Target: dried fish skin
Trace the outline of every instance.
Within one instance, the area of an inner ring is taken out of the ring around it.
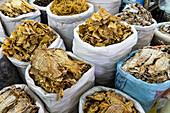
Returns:
[[[88,3],[84,0],[54,0],[52,3],[52,5],[50,7],[51,12],[56,15],[62,16],[69,15],[73,15],[82,13],[88,10],[89,8],[89,7]]]
[[[83,61],[79,61],[72,58],[66,54],[64,50],[57,48],[52,48],[50,49],[37,49],[32,56],[30,61],[31,67],[29,71],[30,77],[34,80],[35,84],[43,89],[48,93],[57,93],[57,97],[56,100],[62,99],[64,95],[64,90],[68,88],[72,87],[72,85],[76,84],[78,80],[82,77],[82,75],[90,69],[90,65],[87,64]]]
[[[3,14],[10,17],[16,17],[20,15],[25,14],[32,12],[34,12],[37,10],[35,8],[30,5],[27,1],[23,0],[12,0],[10,1],[6,1],[5,4],[3,4],[0,8],[0,12],[1,10]]]
[[[170,55],[168,51],[167,52],[168,47],[164,47],[164,46],[161,48],[149,46],[147,46],[142,49],[129,59],[123,63],[122,69],[126,72],[129,73],[134,76],[138,79],[140,79],[148,83],[160,83],[164,82],[168,80],[170,80],[169,74],[170,60]]]
[[[105,91],[95,92],[94,94],[86,96],[86,101],[85,105],[83,109],[84,113],[138,113],[138,112],[135,108],[132,102],[127,100],[123,97],[120,96],[115,93],[115,91],[109,90],[110,91]],[[102,97],[101,99],[97,98],[95,97]]]
[[[97,13],[93,13],[89,20],[88,20],[83,24],[79,26],[79,31],[76,32],[79,34],[81,40],[88,43],[93,46],[99,47],[111,45],[116,43],[120,43],[121,42],[130,36],[133,32],[130,26],[128,25],[124,25],[124,24],[120,22],[120,18],[116,16],[110,14],[104,9],[99,6],[99,10]]]
[[[37,22],[35,22],[32,20],[26,20],[22,22],[24,23],[18,25],[16,29],[11,33],[12,35],[12,37],[6,37],[7,40],[4,40],[4,44],[2,44],[3,49],[2,52],[3,53],[9,57],[12,57],[17,59],[21,61],[26,61],[26,62],[30,61],[30,58],[32,54],[36,48],[46,48],[51,45],[53,41],[57,38],[57,35],[53,33],[52,29],[48,26],[46,24],[42,24]]]

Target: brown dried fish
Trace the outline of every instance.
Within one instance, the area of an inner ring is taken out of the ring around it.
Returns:
[[[79,30],[78,33],[80,37],[83,41],[88,43],[94,46],[98,46],[98,47],[111,45],[112,44],[119,43],[121,42],[131,35],[134,32],[130,29],[132,28],[128,25],[127,26],[120,22],[120,18],[116,16],[110,14],[105,10],[99,6],[99,10],[97,13],[93,13],[93,14],[90,19],[83,24],[79,26]]]
[[[27,1],[23,0],[12,0],[10,1],[6,1],[5,4],[3,4],[0,8],[0,12],[1,10],[3,14],[10,17],[16,17],[20,15],[29,13],[30,12],[34,12],[37,10],[35,8],[30,5]]]
[[[115,93],[115,91],[110,90],[108,91],[103,91],[97,92],[91,95],[89,95],[85,98],[87,99],[85,105],[83,109],[84,113],[138,113],[138,112],[131,101],[126,100],[125,98],[120,96]]]
[[[158,29],[161,33],[166,34],[170,34],[170,23],[166,23],[166,24],[161,25]]]
[[[170,77],[168,76],[170,64],[170,54],[166,51],[164,51],[166,47],[163,46],[162,48],[154,47],[150,46],[146,46],[138,52],[131,58],[129,59],[123,64],[122,69],[127,72],[131,74],[137,78],[149,83],[161,83],[165,81],[170,80]]]
[[[88,3],[84,0],[54,0],[50,8],[50,9],[53,14],[62,16],[65,15],[70,15],[79,14],[88,10],[89,8],[89,7]]]
[[[7,37],[6,36],[7,40],[4,40],[4,44],[2,44],[3,49],[2,52],[3,53],[9,57],[12,57],[22,61],[29,61],[32,54],[36,48],[47,48],[57,37],[58,36],[53,33],[51,28],[45,24],[40,24],[42,23],[35,22],[32,20],[25,20],[23,23],[18,25],[16,29],[11,33],[12,35],[12,37]]]
[[[30,72],[29,70],[30,75],[37,85],[44,89],[45,91],[49,93],[52,93],[56,92],[57,94],[57,101],[59,98],[63,98],[64,93],[62,92],[66,89],[69,88],[73,85],[77,83],[77,82],[81,77],[84,73],[90,69],[90,65],[86,64],[85,62],[81,61],[74,60],[66,54],[64,50],[57,48],[54,48],[50,49],[37,49],[34,53],[31,58],[31,67]]]
[[[140,3],[132,3],[134,4],[130,4],[130,6],[131,8],[125,10],[121,13],[116,16],[120,17],[123,21],[125,21],[129,24],[133,25],[148,26],[152,25],[154,22],[152,21],[152,17],[151,13],[144,8]]]

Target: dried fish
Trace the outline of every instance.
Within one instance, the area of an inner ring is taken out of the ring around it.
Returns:
[[[120,18],[116,16],[110,14],[105,10],[99,6],[99,10],[97,13],[93,13],[93,14],[90,19],[83,24],[79,26],[79,31],[77,31],[80,37],[83,41],[88,43],[94,46],[98,46],[98,47],[111,45],[112,44],[119,43],[121,42],[131,35],[134,32],[130,29],[132,28],[128,25],[127,26],[120,22]]]
[[[9,40],[4,40],[4,44],[2,44],[3,49],[2,52],[3,53],[9,57],[12,57],[17,59],[21,61],[29,61],[32,54],[36,48],[47,48],[57,37],[57,35],[53,33],[51,28],[45,24],[40,24],[42,23],[35,22],[32,20],[25,20],[23,23],[18,25],[16,29],[11,33],[12,35],[12,37],[5,37]]]
[[[73,85],[77,83],[77,82],[81,77],[84,73],[90,69],[90,65],[86,64],[84,61],[80,61],[74,60],[66,54],[64,50],[57,48],[53,48],[51,49],[39,49],[35,50],[35,51],[31,58],[31,68],[29,72],[30,75],[37,85],[44,89],[46,92],[51,93],[57,93],[57,101],[59,98],[63,98],[64,92],[65,89],[69,88]]]
[[[158,29],[161,33],[166,34],[170,34],[170,23],[166,23],[166,24],[161,25]]]
[[[116,94],[115,91],[110,90],[108,91],[103,91],[97,92],[91,95],[89,95],[85,98],[87,99],[85,105],[83,109],[84,113],[138,113],[138,112],[131,101],[126,100],[125,97],[122,97]]]
[[[154,47],[150,46],[146,46],[138,52],[131,58],[129,59],[123,64],[122,69],[127,72],[131,74],[137,78],[149,83],[161,83],[165,81],[170,80],[170,77],[168,76],[170,64],[170,55],[167,50],[166,47],[163,46],[162,48]]]
[[[34,12],[37,10],[35,8],[30,5],[27,1],[23,0],[12,0],[10,1],[6,1],[5,4],[1,5],[0,10],[0,12],[1,10],[3,14],[10,17],[16,17],[20,15],[25,14],[32,12]]]
[[[45,7],[53,1],[54,0],[35,0],[33,3],[37,5]]]
[[[140,3],[132,3],[134,4],[130,4],[130,6],[131,8],[124,10],[121,14],[120,12],[117,16],[121,18],[121,20],[126,21],[128,24],[140,26],[149,26],[153,24],[154,22],[152,21],[152,17],[151,13],[144,8]]]
[[[38,112],[39,108],[36,104],[35,106],[34,100],[30,98],[30,97],[25,91],[20,88],[15,88],[17,87],[13,86],[3,91],[0,95],[0,112],[3,113],[24,113],[22,112],[29,113],[34,113]]]
[[[65,15],[70,15],[79,14],[88,10],[89,8],[89,7],[88,3],[84,0],[54,0],[50,8],[51,12],[56,15],[64,16]]]

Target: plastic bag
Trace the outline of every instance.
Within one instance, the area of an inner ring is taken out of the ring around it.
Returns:
[[[145,82],[140,79],[137,79],[132,75],[125,72],[121,69],[122,66],[126,60],[134,55],[138,50],[134,51],[132,53],[117,64],[117,71],[115,81],[115,88],[117,88],[131,96],[135,99],[141,104],[145,111],[146,113],[152,107],[163,93],[165,91],[170,87],[170,80],[167,81],[162,83],[154,84],[150,84]]]
[[[38,112],[39,113],[46,113],[46,111],[43,104],[39,98],[26,86],[28,85],[22,84],[14,84],[16,85],[12,85],[17,87],[15,88],[20,88],[24,90],[34,101],[36,105],[40,108]],[[3,88],[0,92],[0,93],[11,87],[13,87],[11,86],[10,86]]]
[[[132,48],[137,42],[137,33],[134,27],[132,25],[131,27],[134,33],[126,39],[120,43],[114,44],[104,47],[95,47],[91,45],[86,42],[83,42],[80,38],[77,32],[78,30],[79,32],[79,26],[77,26],[74,30],[73,48],[72,49],[74,54],[81,58],[86,60],[94,64],[95,64],[96,68],[95,67],[96,83],[98,85],[106,85],[112,87],[114,86],[114,76],[116,72],[116,63],[120,61],[122,59],[128,54],[129,54]],[[126,23],[125,25],[127,25]]]
[[[165,11],[166,12],[170,14],[170,0],[159,0],[159,7],[160,9]]]
[[[2,23],[2,25],[3,25],[6,32],[8,36],[10,36],[12,31],[14,31],[18,24],[24,23],[20,20],[30,19],[28,20],[35,20],[33,21],[37,22],[35,21],[40,22],[40,14],[41,14],[39,10],[36,8],[34,8],[38,10],[37,11],[28,13],[27,14],[23,14],[19,16],[14,18],[6,16],[0,11],[0,15]]]
[[[22,77],[22,78],[25,83],[25,71],[27,67],[29,64],[29,62],[20,61],[14,58],[10,57],[7,58],[17,67],[17,68],[19,72],[21,77]],[[63,48],[61,49],[65,50],[65,46],[62,39],[61,39],[59,34],[53,30],[52,31],[57,35],[57,39],[54,41],[53,42],[48,48]]]
[[[79,113],[84,113],[83,110],[86,100],[86,96],[89,95],[96,93],[94,92],[105,91],[109,91],[110,89],[115,91],[116,93],[117,94],[126,98],[127,100],[132,101],[132,102],[137,110],[141,113],[145,113],[141,105],[135,100],[128,95],[116,89],[104,87],[102,86],[98,86],[94,87],[86,92],[80,97],[79,106]]]
[[[64,90],[64,97],[61,99],[57,101],[56,100],[57,94],[55,93],[48,93],[44,91],[41,87],[35,85],[35,83],[31,77],[29,75],[29,70],[31,66],[31,65],[28,66],[26,70],[25,78],[28,85],[43,101],[45,104],[47,108],[50,113],[67,113],[74,110],[77,107],[79,98],[83,93],[94,85],[94,81],[95,77],[94,74],[94,70],[95,68],[93,64],[86,62],[91,65],[91,68],[85,73],[82,76],[75,85],[71,86],[71,88],[66,88],[68,89]],[[77,57],[73,54],[70,52],[66,52],[66,54],[76,59],[81,60],[83,60]]]
[[[76,26],[88,19],[89,19],[92,14],[93,14],[94,10],[94,6],[92,4],[88,3],[90,7],[89,8],[88,10],[82,13],[73,15],[65,16],[60,16],[53,14],[52,13],[50,9],[50,7],[52,3],[50,3],[47,7],[48,24],[50,26],[60,34],[63,39],[67,49],[70,50],[71,50],[72,46],[72,41],[74,36],[73,35],[73,31]]]
[[[111,14],[113,15],[119,12],[119,9],[121,0],[85,0],[88,2],[94,5],[94,11],[97,12],[99,11],[98,5],[99,7],[99,5]]]

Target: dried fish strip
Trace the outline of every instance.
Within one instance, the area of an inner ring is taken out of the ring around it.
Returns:
[[[29,73],[32,79],[35,81],[36,85],[37,85],[44,89],[46,92],[51,93],[57,93],[57,101],[59,98],[63,98],[64,92],[65,89],[69,88],[73,85],[77,83],[77,82],[81,77],[84,73],[90,69],[90,65],[89,65],[82,61],[79,61],[71,59],[65,52],[64,50],[57,48],[53,48],[51,49],[39,49],[35,50],[35,51],[31,58],[31,67]]]
[[[13,86],[12,87],[7,89],[0,94],[0,112],[3,113],[24,113],[22,112],[29,113],[34,113],[38,112],[39,108],[39,107],[35,105],[34,101],[28,96],[30,95],[27,95],[25,91],[20,88],[15,88],[17,87]]]
[[[161,25],[158,29],[161,33],[166,34],[170,34],[170,23],[166,23],[166,24]]]
[[[169,73],[170,59],[170,54],[168,52],[168,47],[164,47],[160,48],[150,46],[146,46],[138,52],[131,58],[126,61],[123,65],[122,68],[125,72],[129,73],[137,78],[149,83],[160,83],[164,82],[168,80],[170,80],[170,78],[168,74]]]
[[[144,8],[140,3],[132,3],[134,4],[130,4],[130,6],[131,8],[125,10],[121,13],[116,16],[120,17],[124,22],[125,20],[128,24],[140,26],[149,26],[153,24],[154,22],[152,21],[152,17],[151,13]]]
[[[21,61],[30,61],[30,58],[32,54],[36,48],[47,48],[57,37],[57,35],[53,33],[51,28],[45,24],[40,24],[42,23],[35,22],[32,20],[25,20],[24,23],[21,24],[17,26],[16,30],[15,30],[11,33],[12,35],[12,37],[5,37],[9,40],[5,40],[4,43],[5,44],[2,44],[3,49],[2,52],[3,53],[9,57],[12,57],[17,59]]]
[[[1,10],[3,14],[10,17],[16,17],[20,15],[25,14],[32,12],[34,12],[37,10],[35,8],[30,5],[27,1],[23,0],[12,0],[10,1],[6,1],[5,4],[1,5],[0,10],[0,12]]]
[[[33,3],[37,5],[45,7],[53,1],[54,0],[35,0]]]
[[[115,93],[115,91],[110,90],[108,91],[103,91],[97,92],[91,95],[89,95],[85,98],[87,99],[85,105],[83,109],[84,113],[138,113],[138,112],[135,108],[132,102],[127,100],[123,97],[120,96]]]
[[[73,15],[82,13],[88,10],[89,8],[89,7],[88,3],[84,0],[54,0],[50,8],[50,9],[53,14],[62,16],[67,15]]]
[[[122,42],[124,40],[132,34],[134,32],[130,29],[132,28],[128,25],[127,26],[120,22],[120,18],[116,16],[110,14],[105,10],[99,6],[99,10],[97,13],[93,13],[93,14],[90,19],[83,24],[79,26],[79,31],[77,31],[80,37],[83,41],[88,43],[92,45],[93,46],[101,47],[102,46],[107,46],[113,44]]]

